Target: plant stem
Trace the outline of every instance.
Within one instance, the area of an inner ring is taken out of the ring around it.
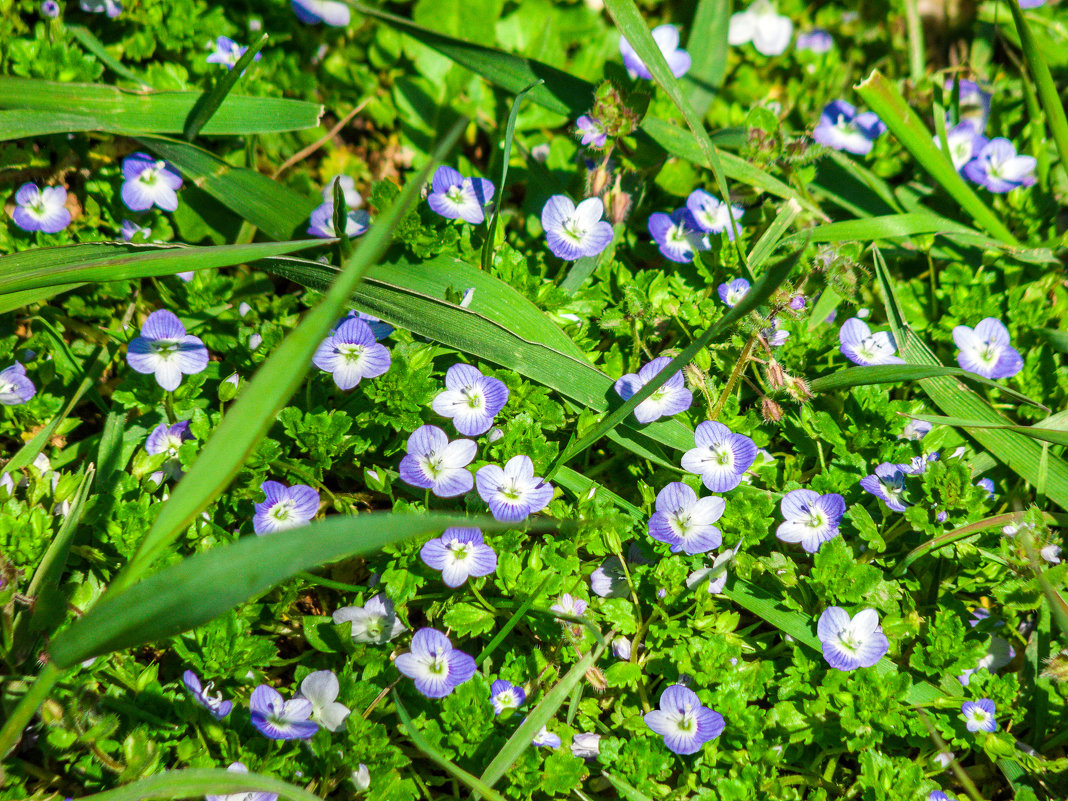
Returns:
[[[737,383],[749,361],[749,357],[756,340],[755,335],[750,337],[743,349],[726,385],[722,391],[712,412],[709,419],[715,421],[718,417],[725,403],[727,398],[733,391]]]

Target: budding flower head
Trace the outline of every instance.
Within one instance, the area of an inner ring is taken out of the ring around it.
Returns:
[[[766,366],[765,371],[768,382],[772,389],[777,390],[782,388],[785,384],[785,375],[780,364],[774,358],[770,358]]]
[[[765,397],[762,401],[761,408],[761,412],[763,417],[766,422],[779,422],[782,418],[783,414],[783,410],[780,404],[769,398]]]
[[[631,196],[620,188],[618,181],[616,187],[607,194],[608,218],[613,225],[621,224],[626,218],[630,210],[632,202]]]
[[[588,196],[597,196],[603,193],[608,183],[610,176],[605,164],[601,163],[593,170],[589,173],[588,178],[589,189]]]
[[[1045,662],[1045,668],[1041,674],[1043,678],[1051,679],[1059,683],[1068,682],[1068,648],[1050,657]]]
[[[793,376],[785,376],[786,391],[797,401],[803,403],[808,401],[813,397],[806,380]]]

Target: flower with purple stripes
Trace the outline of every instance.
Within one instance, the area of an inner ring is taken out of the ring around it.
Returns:
[[[664,57],[673,75],[677,78],[683,77],[690,68],[692,62],[691,57],[686,51],[679,48],[680,36],[678,28],[670,24],[662,24],[652,30],[651,35]],[[626,38],[620,35],[619,48],[625,66],[631,78],[653,79],[651,72]]]
[[[526,694],[522,687],[514,685],[507,681],[499,679],[493,682],[490,689],[490,699],[497,717],[507,710],[516,710],[526,701]]]
[[[817,552],[823,543],[839,535],[839,526],[846,508],[844,498],[836,493],[820,494],[810,489],[798,489],[786,493],[781,500],[780,508],[785,520],[777,527],[776,536],[783,542],[800,543],[807,552],[812,553]]]
[[[127,362],[134,371],[144,374],[154,374],[157,381],[164,390],[173,391],[180,385],[183,374],[195,374],[205,370],[209,360],[209,353],[200,338],[187,334],[184,326],[172,312],[162,309],[150,314],[141,328],[140,335],[130,341],[127,353]]]
[[[881,463],[876,468],[874,474],[862,478],[859,483],[864,490],[884,501],[889,509],[900,512],[905,511],[909,504],[905,502],[905,476],[911,474],[911,465],[892,463]]]
[[[313,710],[313,703],[306,698],[297,696],[287,701],[275,690],[269,686],[261,684],[253,692],[250,699],[251,723],[267,738],[277,740],[310,739],[318,730],[318,724],[309,719]]]
[[[206,62],[225,65],[228,70],[232,70],[248,48],[237,44],[235,41],[225,36],[217,36],[215,50],[206,58]],[[254,57],[253,61],[259,61],[263,55],[258,51]]]
[[[813,132],[813,138],[818,142],[833,149],[846,151],[858,155],[866,155],[871,151],[875,139],[885,132],[886,126],[873,111],[858,114],[854,105],[842,100],[836,100],[825,106],[821,114],[820,121]]]
[[[601,122],[596,118],[585,115],[577,117],[576,126],[581,135],[581,145],[588,146],[599,149],[604,147],[606,143],[607,135]]]
[[[497,465],[485,465],[477,471],[475,480],[478,493],[487,504],[495,519],[499,521],[516,522],[526,519],[529,515],[545,508],[554,496],[554,486],[542,478],[534,475],[533,461],[527,456],[518,455],[511,458],[502,468]]]
[[[333,622],[338,626],[346,622],[351,622],[350,637],[355,642],[383,644],[395,638],[405,631],[406,627],[397,616],[393,602],[385,596],[376,595],[366,601],[363,607],[351,606],[339,608],[332,615]]]
[[[717,287],[717,293],[724,304],[731,308],[738,304],[748,293],[750,289],[750,285],[749,281],[743,278],[738,278],[722,284]]]
[[[253,520],[255,534],[261,535],[287,530],[307,524],[318,512],[320,501],[319,494],[309,486],[299,484],[288,487],[279,482],[268,480],[261,485],[261,489],[265,494],[265,501],[255,504],[255,514]]]
[[[22,184],[15,196],[15,206],[11,213],[14,221],[18,227],[27,232],[39,231],[43,233],[55,233],[67,227],[71,221],[70,211],[66,208],[67,192],[63,186],[47,186],[42,190],[33,182]]]
[[[967,326],[956,326],[953,330],[953,339],[959,350],[957,360],[962,369],[972,372],[989,379],[999,379],[1011,377],[1019,373],[1023,366],[1023,359],[1019,352],[1011,346],[1010,336],[1006,327],[997,318],[985,318],[978,323],[974,329]]]
[[[1032,156],[1018,155],[1012,142],[1002,137],[998,137],[988,141],[963,168],[963,173],[968,179],[994,193],[1006,193],[1018,187],[1027,187],[1036,183],[1035,170],[1038,161]]]
[[[904,360],[896,355],[897,345],[893,335],[888,332],[872,333],[870,327],[861,319],[855,317],[846,320],[839,331],[840,349],[843,355],[856,364],[864,366],[898,364],[905,364]]]
[[[411,434],[407,442],[407,454],[401,459],[399,471],[401,479],[414,486],[430,490],[438,497],[455,497],[471,490],[475,480],[467,467],[476,455],[477,447],[473,440],[461,439],[451,442],[443,430],[434,425],[423,425]]]
[[[331,199],[321,204],[313,210],[309,218],[309,225],[307,232],[312,236],[320,238],[334,238],[338,236],[334,221],[334,205]],[[345,234],[349,239],[363,234],[370,228],[370,217],[369,212],[363,209],[348,208],[346,213]]]
[[[686,206],[694,221],[701,230],[707,233],[726,233],[728,240],[733,241],[735,235],[734,230],[736,224],[740,232],[741,228],[739,221],[745,209],[738,205],[725,203],[707,192],[696,188],[688,197]]]
[[[401,673],[413,679],[417,690],[428,698],[440,698],[451,694],[455,687],[469,680],[476,672],[475,660],[464,652],[454,649],[447,636],[434,628],[422,628],[413,636],[410,652],[396,656],[395,665]]]
[[[635,407],[634,415],[638,422],[643,423],[653,422],[661,417],[674,415],[690,408],[693,399],[692,392],[686,388],[682,371],[677,371],[663,384],[648,397]],[[668,356],[662,356],[652,360],[641,368],[637,374],[626,374],[615,382],[614,389],[624,400],[628,400],[663,370],[673,359]]]
[[[476,436],[486,432],[492,426],[494,418],[508,401],[509,393],[504,383],[498,379],[483,375],[475,366],[459,363],[448,368],[445,379],[446,390],[438,394],[432,401],[432,408],[438,414],[452,419],[457,431],[466,436]]]
[[[551,252],[559,258],[569,261],[598,255],[608,246],[614,235],[611,224],[602,219],[604,214],[603,201],[598,197],[587,198],[577,205],[566,195],[553,195],[544,205],[541,216],[541,222],[546,235],[546,242]]]
[[[482,223],[485,218],[484,208],[493,198],[495,191],[493,183],[485,178],[466,178],[454,168],[442,166],[436,170],[432,179],[432,190],[427,198],[430,208],[441,216],[450,219],[461,219],[472,224]]]
[[[178,205],[177,190],[182,187],[183,181],[177,168],[167,161],[154,158],[142,152],[137,152],[125,158],[122,165],[124,181],[121,191],[122,200],[128,208],[134,211],[145,211],[154,205],[162,210],[172,212],[176,210]]]
[[[859,667],[872,667],[889,651],[889,643],[879,624],[878,615],[874,609],[864,609],[851,618],[842,607],[832,606],[823,611],[818,621],[817,634],[822,646],[824,658],[832,668],[845,671],[853,670]]]
[[[725,510],[725,500],[718,496],[710,496],[699,499],[693,489],[681,482],[671,482],[658,493],[656,500],[656,510],[650,518],[647,531],[652,538],[670,545],[672,553],[684,552],[690,554],[703,553],[718,548],[722,541],[720,529],[713,524],[719,520]]]
[[[722,714],[702,705],[696,693],[683,685],[673,685],[665,690],[660,697],[659,709],[645,714],[643,719],[650,729],[663,737],[667,748],[677,754],[686,755],[695,753],[701,749],[705,743],[719,736],[726,726]]]
[[[728,427],[718,422],[704,421],[697,426],[695,433],[695,447],[684,454],[681,461],[682,468],[688,472],[700,475],[706,487],[713,492],[725,492],[738,486],[744,474],[755,461],[758,448],[749,437],[731,432]]]
[[[292,0],[292,7],[299,20],[307,24],[316,24],[322,21],[331,26],[339,27],[348,25],[350,21],[350,11],[349,6],[336,0]]]
[[[32,399],[36,393],[36,388],[32,381],[27,377],[25,368],[20,362],[16,362],[0,372],[0,405],[17,405],[25,403]]]
[[[964,120],[946,132],[946,140],[951,161],[959,173],[985,146],[988,140],[977,131],[975,120]],[[941,149],[941,139],[936,135],[933,139],[935,146]]]
[[[381,376],[390,369],[391,359],[388,349],[377,342],[369,325],[358,317],[347,317],[320,344],[313,357],[313,363],[322,370],[331,374],[336,385],[343,390],[348,390],[358,385],[362,379]]]
[[[697,251],[708,249],[704,235],[689,209],[681,208],[670,214],[659,212],[650,215],[648,222],[648,229],[663,255],[670,260],[679,263],[692,262]]]
[[[471,527],[452,527],[445,530],[441,537],[429,540],[421,548],[420,557],[427,565],[441,572],[444,583],[450,587],[459,587],[470,577],[481,577],[493,573],[497,566],[497,556],[491,547],[484,543],[482,532],[477,528]]]
[[[981,731],[991,733],[997,731],[996,713],[995,706],[992,700],[984,698],[977,701],[964,702],[961,708],[962,716],[965,721],[967,730],[971,732]]]
[[[225,718],[232,710],[233,703],[223,699],[221,695],[210,695],[215,683],[209,682],[206,687],[202,686],[199,677],[192,670],[186,670],[182,676],[182,681],[198,704],[204,707],[217,721]]]

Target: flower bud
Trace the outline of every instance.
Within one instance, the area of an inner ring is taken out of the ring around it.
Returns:
[[[1041,674],[1043,678],[1051,679],[1059,683],[1068,682],[1068,650],[1063,650],[1058,653],[1048,658],[1045,662],[1045,668]]]
[[[806,297],[802,294],[794,295],[789,302],[788,306],[791,310],[800,311],[806,307]]]
[[[370,786],[370,776],[368,766],[363,763],[359,763],[358,768],[352,772],[352,781],[358,794],[367,791]]]
[[[785,384],[786,378],[784,372],[776,359],[770,358],[767,363],[765,370],[767,381],[773,390],[780,390]]]
[[[761,411],[762,415],[766,422],[776,422],[780,421],[783,415],[783,409],[777,402],[769,398],[765,397],[762,401]]]
[[[800,402],[806,402],[812,398],[812,394],[808,386],[807,382],[803,379],[791,376],[786,376],[786,388],[788,393],[795,399]]]
[[[625,220],[630,210],[632,199],[630,195],[618,187],[609,195],[608,212],[608,217],[610,222],[614,225],[621,223]]]
[[[604,164],[602,163],[589,173],[588,178],[588,195],[592,197],[599,196],[604,192],[610,177]]]
[[[602,671],[594,665],[586,671],[586,678],[594,691],[598,693],[604,693],[607,689],[607,681]]]

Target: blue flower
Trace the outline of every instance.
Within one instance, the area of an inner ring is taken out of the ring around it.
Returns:
[[[1012,141],[998,136],[986,143],[978,152],[973,159],[963,167],[963,173],[967,178],[994,193],[1006,193],[1017,187],[1029,187],[1037,181],[1033,173],[1038,163],[1033,156],[1018,155]]]
[[[750,287],[749,281],[743,278],[738,278],[726,283],[720,284],[717,288],[717,293],[724,304],[731,308],[735,306],[748,294]]]
[[[974,485],[985,490],[988,495],[987,500],[992,501],[996,498],[995,485],[991,478],[981,478]]]
[[[929,794],[927,801],[956,801],[955,797],[947,796],[943,791],[935,790]]]
[[[475,481],[479,496],[486,502],[495,519],[499,521],[518,522],[545,508],[554,496],[554,486],[542,478],[534,476],[533,462],[528,456],[518,455],[511,458],[502,468],[496,465],[485,465],[477,471]]]
[[[592,572],[589,578],[591,591],[600,597],[611,598],[625,597],[630,594],[623,563],[619,557],[613,555],[608,557],[605,561]]]
[[[795,46],[798,50],[821,54],[828,52],[834,48],[834,40],[831,34],[823,29],[817,28],[800,33],[797,38]]]
[[[650,518],[647,531],[652,538],[670,545],[673,553],[684,552],[690,554],[704,553],[718,547],[722,541],[720,529],[713,524],[720,519],[725,510],[725,500],[718,496],[710,496],[699,499],[693,489],[681,482],[673,482],[666,485],[658,494],[656,500],[656,510]]]
[[[546,202],[541,214],[541,220],[549,249],[557,257],[568,261],[600,254],[612,240],[614,234],[611,224],[603,220],[604,208],[602,200],[598,197],[587,198],[576,206],[566,195],[554,195]]]
[[[702,231],[709,233],[726,233],[728,240],[733,241],[735,235],[734,228],[744,213],[744,209],[740,205],[724,203],[704,190],[696,189],[688,196],[686,207],[690,212],[693,220]]]
[[[851,618],[845,610],[835,605],[824,610],[818,621],[817,634],[822,646],[824,658],[832,668],[845,671],[853,670],[859,667],[872,667],[889,651],[889,643],[879,624],[878,615],[874,609],[864,609]]]
[[[321,191],[323,200],[332,203],[335,183],[340,186],[346,205],[350,210],[360,208],[363,204],[363,196],[356,190],[355,181],[351,176],[342,174],[334,174],[326,183]]]
[[[322,21],[331,26],[347,26],[350,21],[350,10],[347,4],[333,0],[292,0],[292,7],[299,20],[308,24],[316,24]]]
[[[881,463],[875,468],[875,473],[862,478],[859,483],[864,490],[884,501],[889,509],[901,512],[909,506],[904,500],[905,489],[904,484],[905,476],[911,473],[910,465],[891,463]]]
[[[648,229],[663,255],[670,260],[679,263],[693,262],[695,252],[709,249],[704,236],[690,210],[682,207],[669,215],[661,212],[650,215],[648,222]]]
[[[151,228],[141,226],[128,219],[123,219],[121,225],[121,236],[125,242],[133,242],[136,238],[138,242],[147,242],[151,236],[152,232]]]
[[[984,698],[974,702],[970,701],[962,703],[961,711],[968,731],[973,732],[982,731],[990,733],[997,731],[997,724],[995,714],[995,706],[992,700]]]
[[[474,479],[467,467],[476,455],[477,447],[473,441],[466,439],[457,440],[450,443],[444,430],[432,425],[423,425],[411,434],[407,442],[407,453],[401,460],[399,470],[400,478],[413,486],[430,490],[438,497],[454,497],[472,490]]]
[[[482,223],[485,218],[484,207],[493,199],[495,188],[492,182],[483,178],[467,178],[451,167],[442,166],[437,168],[432,179],[432,190],[427,199],[432,210],[448,219],[461,219],[472,224]]]
[[[262,483],[261,489],[265,494],[265,501],[255,504],[255,514],[253,519],[254,531],[258,535],[283,531],[304,525],[311,521],[318,512],[320,503],[319,493],[309,486],[299,484],[288,487],[279,482],[268,480]]]
[[[988,140],[976,130],[975,121],[967,120],[958,124],[945,133],[951,161],[959,173],[986,145]],[[941,139],[936,135],[933,139],[935,145],[941,150]]]
[[[220,795],[206,795],[206,801],[276,801],[278,795],[274,793],[254,791]],[[249,769],[241,762],[234,762],[227,769],[229,772],[247,774]]]
[[[311,212],[309,219],[309,226],[307,231],[310,235],[320,238],[335,238],[337,234],[334,224],[334,205],[332,199],[323,203]],[[345,235],[350,238],[362,235],[370,228],[370,215],[365,209],[350,209],[346,212]]]
[[[32,381],[27,377],[25,368],[19,361],[0,372],[0,405],[17,405],[28,402],[36,395],[36,388]]]
[[[869,326],[861,319],[855,317],[846,320],[839,331],[840,349],[843,355],[856,364],[864,366],[896,364],[905,364],[904,360],[896,355],[897,346],[893,335],[888,332],[879,332],[872,334]]]
[[[504,680],[498,679],[493,682],[490,689],[490,699],[494,709],[495,715],[500,716],[504,711],[518,709],[526,701],[526,694],[522,687],[516,686]]]
[[[177,462],[178,450],[183,442],[194,439],[193,435],[189,432],[189,421],[182,421],[168,427],[166,423],[160,423],[148,436],[144,450],[150,455],[167,454],[169,458],[164,464],[159,472],[152,476],[157,483],[161,483],[168,476],[175,479],[181,476],[182,472]]]
[[[311,702],[312,708],[310,717],[325,729],[334,732],[342,728],[351,711],[348,707],[336,702],[340,687],[337,677],[331,670],[319,670],[309,674],[301,681],[300,694],[294,698],[304,698]]]
[[[318,731],[318,724],[309,719],[313,710],[313,703],[306,698],[297,697],[285,702],[281,695],[270,686],[261,684],[253,692],[250,699],[251,722],[266,738],[278,740],[309,739]]]
[[[773,317],[769,322],[769,327],[760,330],[761,333],[770,348],[781,347],[789,339],[790,333],[780,328],[780,324],[778,319]]]
[[[595,148],[603,148],[606,142],[607,136],[600,121],[595,118],[585,115],[577,117],[576,126],[582,136],[581,140],[581,144],[585,146],[591,146]]]
[[[121,191],[122,200],[127,207],[134,211],[143,211],[155,206],[165,211],[175,212],[178,205],[177,190],[182,187],[183,181],[176,167],[165,160],[155,159],[147,154],[139,152],[126,157],[123,162],[123,171],[124,181]]]
[[[685,50],[679,49],[680,35],[677,27],[669,24],[662,24],[653,29],[651,35],[664,57],[673,75],[677,78],[682,77],[691,68],[691,57]],[[652,81],[652,75],[645,64],[625,37],[620,36],[619,47],[625,67],[632,78],[641,78]]]
[[[744,474],[755,461],[758,448],[749,437],[731,432],[727,426],[713,421],[704,421],[697,426],[695,433],[695,447],[684,454],[681,461],[682,468],[688,472],[701,475],[705,486],[713,492],[725,492],[738,486]]]
[[[599,746],[601,735],[587,732],[575,734],[572,740],[571,749],[573,756],[583,759],[590,760],[595,759],[599,754]]]
[[[821,494],[808,489],[798,489],[786,493],[781,500],[780,508],[785,520],[776,530],[776,537],[783,542],[798,543],[809,553],[817,552],[823,543],[839,535],[839,526],[846,508],[844,498],[838,493]]]
[[[11,213],[14,222],[23,230],[29,232],[55,233],[67,227],[71,221],[71,214],[65,206],[68,191],[62,186],[46,187],[42,190],[33,182],[22,184],[15,196],[15,207]]]
[[[588,605],[586,601],[580,598],[576,598],[568,593],[563,593],[557,603],[550,607],[550,610],[559,614],[564,614],[578,617],[583,615],[587,611]]]
[[[996,318],[985,318],[978,323],[974,329],[963,325],[954,327],[952,334],[955,343],[959,349],[957,360],[961,368],[989,379],[1009,378],[1019,373],[1023,366],[1023,359],[1019,352],[1012,347],[1008,329]]]
[[[554,749],[559,748],[561,744],[561,740],[558,735],[548,731],[547,726],[543,726],[532,740],[532,745],[540,747],[546,747]]]
[[[386,347],[377,343],[369,325],[358,317],[348,317],[320,344],[313,357],[313,363],[322,370],[331,374],[336,385],[343,390],[353,389],[363,379],[381,376],[389,370],[391,359]]]
[[[932,424],[926,421],[921,420],[911,419],[905,426],[899,438],[909,440],[918,441],[923,439],[932,429]]]
[[[417,690],[428,698],[440,698],[450,695],[456,687],[472,678],[476,671],[475,661],[470,655],[455,649],[444,634],[434,628],[422,628],[413,635],[410,652],[397,656],[394,663],[401,673],[413,679]]]
[[[80,8],[84,11],[91,13],[105,13],[111,19],[117,18],[121,14],[123,7],[121,3],[116,0],[80,0]]]
[[[875,139],[885,132],[886,127],[874,112],[867,112],[858,114],[854,106],[843,100],[834,100],[822,110],[820,121],[813,133],[813,137],[817,142],[837,150],[843,150],[859,155],[865,155],[871,151]]]
[[[691,407],[693,395],[691,391],[685,388],[682,371],[677,371],[659,388],[634,408],[634,416],[641,424],[652,422],[662,417],[675,415]],[[662,356],[652,360],[641,368],[637,374],[626,374],[615,382],[614,389],[624,400],[628,400],[662,371],[673,359],[668,356]]]
[[[441,537],[430,540],[421,547],[420,557],[427,565],[442,572],[442,581],[449,587],[459,587],[470,577],[482,577],[493,573],[497,566],[497,556],[490,546],[485,544],[480,529],[471,527],[452,527],[445,530]]]
[[[509,395],[507,387],[498,379],[483,375],[476,367],[460,363],[449,367],[445,377],[446,390],[438,394],[432,401],[432,409],[441,416],[451,418],[457,431],[466,436],[476,436],[486,432],[492,426],[494,418],[507,402]]]
[[[366,601],[363,607],[351,606],[339,608],[332,615],[333,622],[338,626],[346,622],[351,622],[351,637],[354,642],[385,644],[405,631],[406,627],[397,617],[393,602],[384,596],[376,595]]]
[[[665,690],[660,697],[659,709],[645,714],[643,718],[647,726],[656,733],[663,736],[666,747],[676,754],[689,755],[700,750],[706,742],[716,738],[724,731],[725,723],[722,715],[702,705],[696,693],[682,685],[673,685]]]
[[[232,702],[222,699],[221,695],[212,696],[209,694],[213,688],[213,683],[209,682],[206,687],[202,687],[199,677],[192,670],[187,670],[183,673],[182,681],[190,692],[195,700],[202,706],[217,720],[225,718],[232,710]]]
[[[229,71],[234,67],[247,50],[247,47],[239,45],[233,40],[225,36],[218,36],[216,42],[215,50],[205,59],[207,63],[224,64]],[[260,61],[262,54],[257,52],[253,61]]]
[[[981,88],[976,82],[963,78],[959,83],[959,99],[958,106],[960,122],[968,122],[973,125],[976,133],[980,134],[985,130],[989,116],[992,95]],[[954,81],[952,78],[947,78],[944,84],[945,92],[953,92]]]
[[[60,7],[56,0],[46,0],[40,4],[40,12],[44,17],[56,19],[60,13]]]
[[[128,346],[127,361],[132,369],[143,374],[154,374],[158,383],[164,390],[173,391],[180,385],[183,374],[195,374],[205,370],[209,360],[209,354],[201,339],[187,333],[179,319],[170,311],[161,309],[150,314],[141,329],[140,336],[133,338]]]

